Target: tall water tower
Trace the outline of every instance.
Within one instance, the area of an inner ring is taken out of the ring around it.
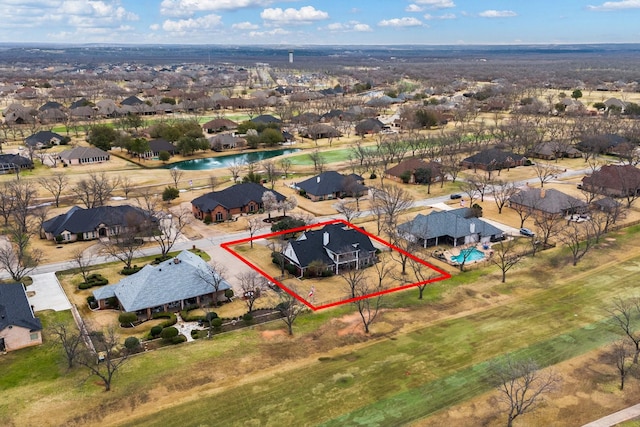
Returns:
[[[289,56],[289,63],[291,63],[291,65],[294,61],[294,54],[293,50],[289,50],[288,54]]]

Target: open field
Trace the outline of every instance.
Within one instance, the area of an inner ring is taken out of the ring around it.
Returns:
[[[0,378],[5,398],[0,407],[0,420],[7,425],[205,425],[224,420],[225,425],[275,425],[304,420],[304,424],[351,425],[396,425],[412,421],[431,426],[429,415],[445,425],[459,415],[485,420],[490,426],[503,424],[495,415],[495,406],[483,403],[492,397],[486,375],[486,364],[506,351],[535,358],[542,366],[552,365],[567,375],[567,398],[549,401],[540,412],[522,419],[531,425],[548,425],[548,421],[581,423],[624,406],[636,387],[632,379],[624,395],[615,391],[616,378],[614,366],[599,364],[600,370],[589,369],[588,361],[599,358],[598,349],[617,337],[606,321],[605,307],[615,298],[636,295],[635,278],[640,270],[640,246],[637,228],[612,234],[611,238],[576,267],[567,266],[567,256],[560,248],[543,252],[509,275],[506,286],[499,284],[499,275],[494,267],[460,274],[427,290],[424,301],[416,300],[417,290],[404,291],[385,298],[387,309],[372,327],[372,337],[363,336],[359,320],[348,306],[302,316],[296,324],[293,339],[276,332],[285,326],[280,322],[174,348],[151,352],[132,359],[116,377],[113,391],[106,396],[95,381],[80,382],[84,375],[78,368],[66,374],[60,354],[52,348],[50,338],[42,349],[22,350],[0,360],[0,368],[12,376]],[[528,274],[533,265],[545,272],[544,276]],[[470,407],[454,406],[474,397]],[[28,371],[23,366],[29,359],[33,363]]]

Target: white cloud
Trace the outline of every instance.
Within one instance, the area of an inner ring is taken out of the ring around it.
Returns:
[[[424,7],[419,6],[415,4],[409,4],[405,9],[406,12],[420,12],[424,11]]]
[[[589,5],[587,8],[594,11],[611,11],[627,9],[636,9],[640,8],[640,0],[622,0],[620,1],[608,1],[598,6]]]
[[[153,24],[148,27],[153,31],[156,31],[160,29],[160,25],[158,24]]]
[[[243,30],[254,30],[259,29],[259,25],[257,25],[247,21],[244,22],[236,23],[232,25],[232,29]]]
[[[402,18],[395,18],[378,22],[378,26],[385,27],[410,27],[419,26],[423,25],[421,21],[415,18],[411,17],[404,17]]]
[[[438,9],[451,8],[455,7],[455,3],[451,0],[414,0],[415,4],[431,9]]]
[[[220,15],[210,14],[198,18],[194,18],[175,20],[165,20],[162,25],[162,29],[167,32],[183,34],[190,32],[196,32],[201,30],[213,28],[221,25],[222,21]]]
[[[251,31],[249,34],[250,37],[261,38],[272,36],[282,35],[286,35],[290,34],[290,32],[281,28],[275,28],[275,29],[267,31]]]
[[[333,32],[368,32],[372,31],[371,27],[367,24],[364,24],[357,21],[350,21],[346,23],[332,23],[326,26],[326,30]]]
[[[160,5],[160,13],[167,16],[190,16],[198,12],[206,12],[228,10],[237,10],[252,7],[264,7],[274,2],[271,0],[163,0]]]
[[[513,11],[507,10],[497,11],[499,10],[487,10],[480,13],[479,12],[479,16],[487,18],[494,18],[513,17],[518,16],[516,15],[518,14]]]
[[[456,19],[456,15],[452,13],[446,13],[448,14],[437,15],[433,15],[427,14],[423,15],[424,20],[447,20]]]
[[[289,8],[283,10],[282,8],[269,8],[264,10],[260,15],[262,19],[273,25],[296,24],[309,24],[315,21],[324,20],[329,18],[329,14],[327,12],[315,9],[313,6],[304,6],[299,9]]]

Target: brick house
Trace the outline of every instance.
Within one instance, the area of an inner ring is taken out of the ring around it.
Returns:
[[[285,200],[285,196],[273,190],[270,190],[259,184],[253,183],[240,183],[232,186],[223,190],[211,192],[192,200],[192,211],[195,217],[202,220],[208,218],[212,221],[220,222],[231,218],[235,215],[256,213],[263,208],[262,198],[265,192],[273,192],[278,202]]]

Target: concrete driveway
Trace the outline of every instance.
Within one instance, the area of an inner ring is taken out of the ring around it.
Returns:
[[[56,311],[62,311],[70,309],[71,305],[64,291],[55,274],[56,273],[46,273],[30,275],[33,280],[33,284],[27,287],[28,298],[30,303],[33,307],[34,311],[38,311],[50,309]]]

